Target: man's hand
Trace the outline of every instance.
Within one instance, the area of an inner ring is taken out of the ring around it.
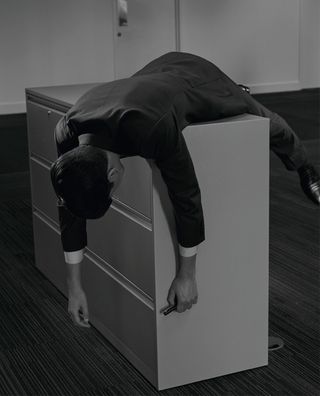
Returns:
[[[88,321],[88,306],[86,297],[85,293],[81,287],[76,288],[69,288],[68,314],[70,314],[74,324],[84,327],[91,327]]]
[[[175,305],[175,297],[177,302],[177,312],[181,313],[187,309],[191,309],[192,305],[197,303],[198,295],[197,286],[195,277],[189,276],[185,277],[178,274],[174,279],[169,290],[168,296],[167,300],[170,305]]]
[[[68,304],[68,313],[70,314],[74,324],[84,327],[91,327],[88,321],[88,306],[86,296],[81,284],[81,262],[73,264],[68,263],[67,266],[68,278],[67,276],[68,294],[69,299]]]
[[[196,254],[190,257],[186,257],[179,255],[179,270],[170,287],[167,300],[171,306],[177,303],[177,312],[181,313],[188,309],[192,308],[192,304],[196,304],[198,299],[198,294],[196,281],[195,276],[196,271],[195,267],[196,263]]]

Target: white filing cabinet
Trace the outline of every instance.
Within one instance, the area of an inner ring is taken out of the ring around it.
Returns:
[[[183,313],[174,312],[167,316],[160,314],[160,309],[167,304],[167,294],[176,271],[177,247],[173,211],[166,187],[154,162],[137,156],[122,159],[125,167],[125,176],[109,210],[102,219],[87,221],[88,244],[82,264],[82,282],[88,298],[90,322],[159,390],[262,366],[268,365],[268,274],[269,168],[269,120],[255,116],[244,115],[209,123],[191,125],[182,131],[193,161],[201,192],[205,223],[206,239],[199,247],[196,276],[199,296],[197,304]],[[60,237],[56,200],[50,180],[50,164],[57,157],[53,136],[53,128],[58,120],[77,98],[94,84],[27,89],[27,107],[34,235],[36,266],[67,296],[66,269]]]

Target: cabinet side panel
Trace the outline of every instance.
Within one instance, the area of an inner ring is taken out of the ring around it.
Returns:
[[[269,120],[257,117],[245,115],[213,123],[191,125],[183,131],[200,186],[204,215],[206,239],[199,247],[196,268],[196,276],[199,296],[198,303],[183,313],[174,312],[165,317],[159,313],[160,308],[167,305],[167,294],[175,273],[176,248],[173,211],[166,189],[156,169],[154,169],[154,212],[157,336],[159,390],[253,368],[268,365],[268,270],[269,204]]]

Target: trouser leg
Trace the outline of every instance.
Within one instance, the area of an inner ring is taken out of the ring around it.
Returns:
[[[246,92],[242,91],[242,96],[245,100],[249,108],[249,112],[252,114],[264,117],[269,118],[270,122],[270,148],[281,160],[288,170],[296,170],[308,161],[305,147],[300,139],[284,119],[277,114],[271,111],[261,104]]]
[[[276,113],[270,111],[270,148],[282,161],[288,170],[297,170],[301,166],[308,162],[307,153],[305,147],[298,136],[296,134],[283,118]],[[267,112],[265,117],[268,117]]]
[[[232,81],[229,77],[225,77],[229,82],[228,86],[235,96],[242,98],[247,103],[248,111],[251,114],[263,117],[269,118],[270,122],[270,148],[281,160],[288,170],[296,170],[301,166],[308,162],[308,156],[305,147],[298,136],[296,134],[283,118],[268,109],[256,100],[249,94]]]

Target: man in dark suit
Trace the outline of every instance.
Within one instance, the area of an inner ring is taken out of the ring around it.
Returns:
[[[270,149],[276,153],[287,169],[298,171],[302,188],[306,195],[316,204],[320,204],[320,187],[319,176],[313,166],[309,163],[305,149],[298,137],[283,119],[260,104],[212,63],[198,56],[180,52],[170,52],[152,61],[131,77],[98,85],[84,94],[59,122],[55,130],[58,158],[51,167],[51,179],[57,195],[62,243],[68,265],[69,310],[75,323],[86,325],[79,317],[79,308],[83,311],[84,318],[88,318],[87,300],[80,283],[80,264],[87,241],[86,220],[102,217],[112,202],[110,196],[120,184],[124,170],[121,158],[138,155],[145,158],[154,159],[168,188],[168,193],[174,209],[179,250],[179,270],[169,289],[168,302],[173,306],[177,299],[177,312],[183,312],[197,302],[198,293],[195,278],[195,268],[197,247],[205,238],[205,232],[200,190],[192,162],[182,131],[190,123],[210,121],[244,113],[259,115],[270,119]]]

